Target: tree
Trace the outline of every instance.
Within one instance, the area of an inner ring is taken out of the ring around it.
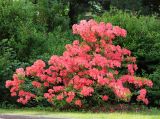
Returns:
[[[96,5],[99,4],[101,8],[101,10],[108,10],[110,9],[110,5],[111,1],[109,0],[97,0],[99,1],[95,0],[68,0],[69,4],[69,11],[68,15],[70,19],[70,26],[71,26],[76,23],[77,23],[78,19],[78,15],[83,14],[93,8],[94,10],[97,9],[93,6],[96,4]]]
[[[143,0],[142,2],[144,7],[145,7],[149,8],[148,13],[149,11],[153,13],[154,12],[156,12],[160,14],[160,8],[159,10],[160,5],[160,1],[158,0]]]

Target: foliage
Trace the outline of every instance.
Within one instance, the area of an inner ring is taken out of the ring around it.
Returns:
[[[37,47],[44,43],[44,32],[37,29],[33,22],[34,14],[34,7],[31,3],[22,1],[11,1],[13,2],[7,1],[3,1],[1,0],[0,3],[0,10],[1,14],[0,19],[0,32],[1,36],[0,37],[2,43],[4,39],[6,41],[5,43],[6,47],[4,45],[3,50],[4,48],[4,51],[7,46],[9,49],[12,49],[13,53],[9,52],[14,55],[15,55],[16,59],[22,61],[27,61],[29,57],[33,53],[36,48],[37,50],[37,54],[40,53],[42,53],[44,49],[38,50]]]
[[[155,93],[159,94],[160,85],[159,85],[157,77],[160,77],[160,75],[158,72],[159,69],[158,68],[160,65],[160,40],[160,23],[159,19],[156,18],[156,16],[142,16],[128,12],[124,12],[120,10],[114,9],[113,9],[109,12],[105,13],[100,17],[96,17],[97,21],[111,22],[112,23],[115,25],[119,25],[126,29],[127,29],[128,34],[126,38],[123,40],[118,40],[116,43],[131,50],[133,54],[133,55],[137,57],[137,61],[138,69],[136,73],[141,76],[144,76],[149,78],[153,81],[155,89],[153,87],[154,93],[152,93],[153,91],[150,92],[150,99],[154,104],[155,106],[155,99],[158,99],[156,95],[155,97]]]
[[[69,105],[71,106],[86,107],[101,106],[107,101],[120,101],[129,102],[132,96],[137,96],[137,101],[143,101],[147,106],[148,100],[146,97],[147,90],[146,92],[145,86],[152,87],[153,83],[149,80],[144,78],[134,76],[134,73],[137,69],[137,65],[135,64],[136,58],[131,56],[131,53],[128,49],[122,48],[118,45],[114,45],[112,42],[115,38],[122,37],[126,37],[126,30],[121,28],[118,26],[114,26],[110,23],[105,24],[104,22],[97,23],[93,20],[87,21],[83,20],[78,24],[73,25],[73,34],[80,35],[83,41],[76,40],[71,44],[65,45],[66,51],[64,51],[62,56],[53,55],[47,63],[41,60],[35,61],[33,65],[25,68],[25,70],[22,68],[17,69],[13,76],[13,80],[6,81],[6,87],[10,88],[11,96],[15,96],[18,97],[17,102],[24,104],[26,104],[33,99],[38,102],[45,99],[53,105],[59,108]],[[121,69],[127,69],[122,74]]]
[[[53,31],[55,27],[59,27],[67,29],[69,26],[68,9],[68,3],[63,0],[40,0],[42,1],[37,1],[36,5],[35,3],[35,8],[37,12],[36,18],[35,19],[37,24],[39,24],[41,26],[45,26],[47,31],[48,32],[49,32]]]
[[[153,89],[149,89],[148,95],[150,100],[152,100],[151,105],[154,106],[160,105],[160,91],[159,93],[160,87],[160,67],[156,67],[158,68],[154,71],[154,73],[149,75],[149,78],[152,79],[152,80],[154,83]]]
[[[0,3],[0,33],[1,34],[0,38],[1,40],[6,39],[8,39],[6,45],[7,43],[7,47],[11,48],[16,54],[15,54],[17,59],[21,61],[27,61],[30,57],[42,54],[43,53],[47,50],[49,50],[49,48],[45,46],[44,45],[46,41],[51,35],[52,33],[48,32],[51,31],[57,31],[54,29],[60,29],[65,32],[68,28],[69,24],[67,20],[67,9],[67,5],[63,5],[62,3],[55,0],[51,2],[50,6],[49,3],[44,0],[40,1],[36,6],[32,3],[27,1],[10,1],[6,0],[6,1],[1,0]],[[49,9],[47,9],[47,6],[49,6]]]
[[[122,10],[126,9],[133,10],[133,11],[137,11],[141,9],[142,7],[142,0],[124,0],[126,1],[120,0],[112,0],[111,3],[111,5],[118,8],[119,9],[124,9]]]
[[[56,0],[50,5],[50,9],[47,8],[48,3],[42,4],[46,1],[40,1],[37,6],[28,0],[0,0],[0,85],[0,89],[2,92],[0,95],[0,103],[4,104],[3,101],[9,101],[6,103],[11,103],[15,102],[14,99],[9,98],[9,92],[5,88],[5,81],[11,78],[14,71],[19,67],[25,67],[32,63],[36,59],[40,57],[46,61],[52,53],[53,49],[55,54],[59,54],[63,52],[63,49],[59,50],[65,43],[70,41],[64,39],[63,36],[69,37],[70,31],[68,28],[69,24],[69,20],[67,16],[66,4],[59,4]],[[59,34],[55,34],[58,30]],[[69,31],[65,33],[66,29]]]
[[[119,9],[124,10],[132,10],[132,12],[136,12],[137,11],[144,15],[148,15],[155,14],[155,13],[160,15],[160,9],[159,11],[160,1],[158,0],[124,0],[126,1],[120,0],[111,0],[111,6],[113,6]]]
[[[23,27],[23,25],[28,25],[33,14],[32,13],[30,10],[32,10],[32,5],[28,4],[22,10],[22,6],[24,6],[24,2],[15,2],[13,5],[13,1],[11,1],[5,0],[7,1],[0,0],[0,43],[0,76],[1,78],[0,83],[2,84],[0,87],[1,92],[0,97],[0,102],[2,102],[8,98],[8,92],[9,91],[5,90],[5,86],[4,83],[9,77],[10,79],[12,74],[16,68],[26,66],[24,62],[23,64],[22,60],[20,61],[19,59],[24,57],[24,53],[26,53],[23,49],[28,45],[23,43],[27,43],[26,39],[18,39],[20,38],[14,39],[21,36],[18,34],[22,34],[25,32],[19,29]],[[16,41],[20,40],[19,43]],[[19,55],[23,53],[23,55]],[[12,100],[9,100],[12,102],[13,98]],[[22,45],[19,44],[21,43]]]

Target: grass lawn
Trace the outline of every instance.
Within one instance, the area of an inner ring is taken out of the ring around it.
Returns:
[[[110,112],[102,113],[93,113],[89,112],[85,113],[81,112],[60,112],[46,111],[34,109],[4,109],[0,109],[0,114],[5,114],[22,115],[30,115],[37,116],[54,117],[64,118],[81,119],[160,119],[160,110],[154,109],[148,111],[136,112],[120,112],[108,113]]]

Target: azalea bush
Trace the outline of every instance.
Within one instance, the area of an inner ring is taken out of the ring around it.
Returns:
[[[102,105],[110,101],[118,102],[119,101],[129,102],[131,98],[137,96],[136,100],[144,102],[147,105],[149,102],[146,96],[147,92],[146,87],[152,87],[153,84],[152,81],[145,78],[137,77],[133,74],[137,69],[136,61],[135,57],[131,56],[131,51],[118,45],[114,45],[113,41],[121,37],[124,38],[126,37],[127,31],[119,26],[114,26],[110,23],[106,23],[102,22],[98,23],[93,20],[87,21],[83,20],[78,24],[73,25],[73,34],[79,35],[81,39],[73,41],[73,43],[65,46],[66,50],[64,52],[62,56],[53,55],[48,62],[38,59],[32,66],[26,67],[26,69],[21,68],[17,69],[13,75],[13,79],[6,81],[6,87],[10,89],[11,95],[17,97],[17,102],[24,104],[26,104],[32,101],[39,101],[44,99],[53,105],[58,107],[67,105],[81,107],[98,105]]]

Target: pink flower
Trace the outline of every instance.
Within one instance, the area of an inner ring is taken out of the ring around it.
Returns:
[[[128,72],[132,75],[134,75],[134,69],[132,64],[128,64]]]
[[[98,77],[98,83],[101,85],[105,85],[109,83],[109,79],[108,78]]]
[[[7,80],[5,86],[7,88],[8,88],[13,85],[13,84],[11,80]]]
[[[66,100],[67,103],[71,103],[73,99],[73,97],[67,97]]]
[[[20,69],[16,69],[16,74],[22,77],[25,77],[25,72],[23,68],[18,68]]]
[[[93,88],[84,86],[81,91],[80,94],[84,96],[92,96],[92,94],[94,91],[94,89]]]
[[[57,97],[57,100],[63,100],[64,96],[63,98],[63,94],[59,94]]]
[[[147,98],[146,97],[147,92],[146,89],[142,89],[138,92],[141,94],[137,96],[137,100],[140,101],[140,100],[143,101],[147,106],[149,102]]]
[[[107,95],[103,95],[102,98],[103,101],[107,101],[109,97]]]
[[[33,66],[34,65],[40,68],[44,68],[46,66],[45,62],[41,60],[37,60],[36,62],[34,62]]]
[[[36,60],[38,61],[35,61],[33,65],[29,67],[26,68],[26,75],[30,76],[28,75],[34,76],[38,76],[38,78],[40,74],[40,77],[42,72],[43,72],[45,66],[46,66],[44,61],[40,60]]]
[[[64,90],[64,86],[53,86],[53,89],[55,93],[58,92],[63,91]]]
[[[150,80],[144,80],[144,84],[150,87],[154,86],[153,85],[153,82]]]
[[[38,81],[33,81],[32,84],[34,87],[39,88],[41,87],[41,83],[37,82]]]
[[[44,84],[42,84],[46,87],[49,87],[49,83],[48,82],[44,82]]]
[[[80,108],[82,105],[81,99],[80,101],[79,99],[75,101],[75,105],[79,106]]]
[[[17,96],[17,93],[16,92],[12,92],[11,94],[12,98],[13,96]]]

